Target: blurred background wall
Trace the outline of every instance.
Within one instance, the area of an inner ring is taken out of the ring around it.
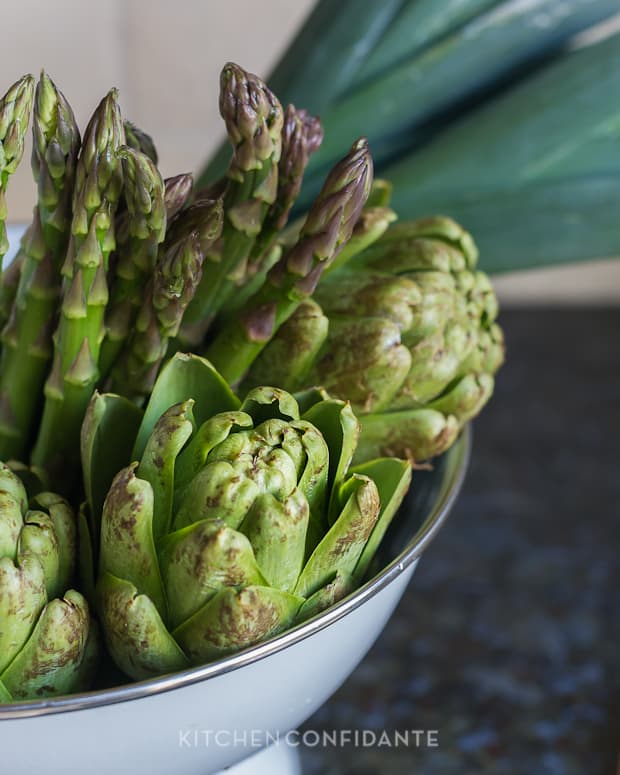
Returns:
[[[180,0],[100,0],[99,4],[86,0],[54,0],[53,4],[32,0],[7,0],[4,15],[6,23],[0,55],[0,90],[5,91],[12,82],[25,72],[37,73],[43,66],[72,104],[82,129],[100,98],[111,86],[118,86],[123,114],[155,138],[164,175],[198,169],[222,139],[222,124],[217,108],[219,70],[230,59],[265,77],[313,4],[313,0]],[[620,300],[620,260],[593,262],[586,266],[534,271],[497,277],[497,287],[503,302],[519,304],[612,303]],[[8,187],[9,219],[22,221],[29,219],[34,199],[34,187],[28,163],[23,163]],[[620,203],[609,204],[620,209]]]

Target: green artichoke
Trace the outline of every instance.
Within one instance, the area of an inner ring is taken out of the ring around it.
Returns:
[[[138,427],[135,407],[116,395],[96,395],[91,403],[82,434],[83,463],[93,530],[97,531],[102,497],[111,471],[101,472],[102,459],[134,459],[114,477],[102,508],[96,595],[107,645],[117,665],[129,676],[139,679],[210,661],[265,639],[321,611],[351,591],[364,578],[382,536],[409,486],[412,468],[403,460],[381,459],[351,469],[359,425],[349,405],[313,389],[295,397],[279,389],[259,386],[240,403],[208,361],[197,356],[177,354],[162,370]],[[129,437],[136,438],[130,455],[127,450]],[[109,447],[120,436],[119,450]]]
[[[76,557],[76,531],[74,515],[68,503],[61,497],[49,492],[41,492],[28,501],[26,490],[19,477],[7,466],[0,463],[0,703],[86,690],[96,661],[97,643],[95,626],[90,617],[88,604],[80,593],[70,588]]]
[[[292,392],[313,385],[321,385],[332,395],[350,401],[362,425],[355,461],[366,460],[384,454],[395,454],[420,462],[441,453],[453,443],[464,423],[478,414],[493,392],[495,373],[504,360],[503,334],[496,322],[498,302],[486,273],[476,271],[477,251],[471,236],[452,220],[442,217],[393,224],[377,241],[319,284],[312,300],[305,301],[277,333],[251,367],[241,387],[247,390],[267,379]]]

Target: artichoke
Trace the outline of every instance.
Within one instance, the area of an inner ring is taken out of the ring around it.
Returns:
[[[453,221],[443,216],[393,224],[377,241],[338,270],[323,278],[311,300],[305,301],[281,328],[252,365],[241,387],[247,390],[267,379],[292,392],[313,385],[322,385],[331,395],[350,401],[362,425],[355,461],[364,460],[383,454],[394,454],[421,462],[445,451],[452,444],[464,423],[478,414],[493,392],[495,373],[504,360],[503,333],[495,321],[499,305],[487,275],[476,269],[477,251],[471,236]]]
[[[76,532],[74,515],[69,505],[63,498],[50,492],[40,492],[29,501],[22,480],[8,467],[0,462],[0,702],[64,694],[88,688],[96,659],[97,643],[95,626],[90,617],[88,604],[80,593],[70,588],[76,557]]]
[[[117,665],[129,676],[139,679],[210,661],[261,641],[317,613],[349,593],[364,578],[382,536],[409,486],[412,468],[405,460],[379,459],[353,469],[349,466],[357,442],[358,424],[349,404],[312,389],[296,397],[278,388],[258,387],[240,402],[208,361],[197,356],[177,354],[162,370],[138,427],[136,407],[114,395],[94,395],[82,432],[83,463],[92,530],[100,534],[96,595],[107,646]],[[115,475],[101,507],[111,470],[102,471],[101,460],[134,460]],[[128,439],[133,438],[133,449],[128,453]]]

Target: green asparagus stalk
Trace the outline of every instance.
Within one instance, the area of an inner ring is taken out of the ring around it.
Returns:
[[[151,390],[162,362],[167,352],[169,340],[176,336],[184,313],[195,292],[201,277],[204,257],[197,234],[193,232],[162,254],[146,292],[146,298],[139,313],[134,330],[111,376],[111,390],[136,400],[147,396]],[[222,216],[221,209],[213,208],[214,218],[218,218],[221,228]]]
[[[332,262],[323,270],[324,277],[345,264],[352,258],[363,251],[382,236],[388,227],[397,217],[395,212],[385,205],[368,207],[368,203],[375,187],[373,182],[373,188],[349,239]],[[252,265],[242,285],[223,307],[221,313],[225,316],[236,313],[258,289],[262,286],[271,267],[279,260],[282,249],[280,245],[276,245],[258,264],[256,268]],[[387,201],[389,192],[385,185],[385,181],[380,181],[381,190],[376,193],[375,198],[379,201]]]
[[[225,324],[207,349],[207,356],[230,384],[239,380],[276,331],[295,311],[301,302],[312,294],[323,272],[350,238],[369,193],[372,181],[372,162],[366,139],[360,139],[355,143],[347,156],[339,162],[329,174],[319,195],[309,212],[297,242],[270,271],[263,286],[249,299],[241,313]]]
[[[104,313],[108,298],[106,274],[109,255],[115,246],[114,216],[122,186],[122,173],[118,150],[124,143],[124,130],[117,99],[117,93],[114,88],[100,103],[87,128],[77,166],[71,229],[71,239],[63,269],[65,281],[59,324],[54,336],[54,353],[52,369],[45,386],[45,402],[42,420],[32,457],[34,463],[64,477],[69,482],[78,459],[80,426],[90,397],[99,377],[98,361],[104,333]]]
[[[163,241],[166,227],[165,186],[158,169],[148,156],[141,151],[125,146],[119,150],[118,155],[121,161],[127,210],[124,219],[124,235],[118,233],[115,270],[110,290],[110,297],[105,316],[106,337],[101,347],[99,367],[101,378],[105,378],[120,352],[131,331],[144,297],[144,289],[155,266],[159,244]]]
[[[17,292],[24,260],[23,245],[28,233],[28,230],[23,236],[20,245],[20,250],[8,267],[2,274],[0,281],[0,328],[3,328],[10,316]]]
[[[305,169],[311,156],[319,147],[323,138],[323,131],[319,120],[311,115],[305,110],[298,110],[290,104],[285,111],[282,132],[282,143],[280,160],[278,164],[278,174],[276,199],[267,211],[262,228],[253,246],[251,256],[256,260],[269,249],[278,233],[286,226],[289,214],[300,192]]]
[[[66,253],[68,240],[68,224],[71,218],[71,201],[80,141],[80,135],[72,110],[65,98],[47,75],[43,73],[37,86],[34,102],[32,168],[38,190],[38,200],[32,224],[26,232],[18,259],[22,266],[12,314],[2,336],[4,346],[0,362],[0,459],[24,458],[36,424],[42,390],[52,357],[52,332],[56,322],[57,307],[61,289],[61,266]],[[12,265],[5,274],[5,280],[12,269]]]
[[[32,75],[25,75],[12,85],[8,91],[0,101],[0,275],[2,267],[2,260],[8,249],[8,242],[5,223],[7,215],[6,202],[6,191],[10,175],[14,173],[23,155],[25,137],[32,107],[34,91],[34,79]]]
[[[205,257],[202,280],[194,299],[187,311],[186,320],[191,325],[200,322],[206,327],[223,300],[222,290],[228,276],[235,274],[246,262],[270,206],[275,202],[277,193],[278,167],[281,151],[281,132],[283,124],[283,111],[277,99],[259,78],[230,62],[224,68],[221,75],[220,112],[225,121],[228,135],[233,147],[233,155],[227,174],[228,181],[224,195],[224,211],[226,215],[219,249]]]
[[[318,0],[267,80],[273,90],[286,105],[290,102],[302,105],[315,114],[323,115],[336,96],[345,92],[365,61],[399,13],[404,0],[341,0],[337,3],[332,0]],[[199,176],[197,184],[201,187],[211,183],[225,173],[229,155],[228,149],[224,143]],[[347,138],[354,136],[355,130],[349,127]]]
[[[228,315],[241,307],[247,300],[263,283],[269,270],[280,257],[281,252],[274,243],[287,222],[289,214],[300,192],[305,168],[312,153],[319,148],[323,135],[320,121],[303,110],[298,110],[290,104],[285,111],[282,133],[282,147],[280,160],[278,166],[278,182],[276,199],[267,211],[262,228],[257,237],[250,254],[234,275],[228,277],[221,294],[225,300],[219,304],[223,314]]]

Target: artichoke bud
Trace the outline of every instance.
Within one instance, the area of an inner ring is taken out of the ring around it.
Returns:
[[[76,590],[68,590],[62,599],[58,598],[51,600],[44,608],[28,641],[0,678],[15,698],[25,698],[47,693],[53,688],[53,694],[66,694],[79,686],[81,675],[80,670],[85,653],[89,630],[89,615],[87,601]]]
[[[301,359],[298,351],[305,346],[304,331],[295,315],[284,322],[249,369],[242,384],[249,385],[274,373],[279,383],[300,391],[320,384],[333,396],[350,401],[362,420],[362,434],[355,460],[371,459],[393,452],[419,461],[443,452],[455,439],[464,417],[472,418],[488,398],[493,376],[504,360],[503,335],[495,321],[498,311],[497,299],[487,274],[476,270],[477,250],[470,235],[451,219],[440,216],[390,225],[380,237],[351,258],[351,263],[322,278],[314,297],[328,323],[327,335],[319,348],[304,347],[310,354]],[[455,392],[462,378],[470,376]],[[442,406],[449,414],[440,416]]]
[[[94,663],[91,657],[94,643],[87,603],[82,595],[70,589],[76,558],[76,529],[73,511],[64,499],[50,492],[40,492],[32,498],[29,510],[26,491],[20,477],[40,490],[40,483],[35,471],[29,472],[22,466],[16,466],[20,476],[0,462],[0,684],[12,700],[62,694],[88,688]]]
[[[293,396],[274,387],[257,387],[236,407],[208,415],[208,406],[223,383],[209,363],[195,356],[175,356],[157,381],[138,435],[148,428],[140,461],[122,469],[113,480],[103,507],[97,596],[109,650],[120,668],[136,679],[220,657],[274,635],[294,624],[307,598],[313,596],[303,612],[306,618],[338,600],[352,588],[358,564],[382,513],[386,527],[404,494],[403,473],[389,476],[381,488],[367,472],[349,472],[360,428],[348,403],[327,399],[321,390],[306,391],[301,398],[304,413]],[[165,408],[165,400],[183,393],[174,377],[190,373],[196,397]],[[105,423],[104,415],[91,415],[92,423]],[[114,405],[108,401],[99,404],[103,410]],[[203,418],[197,428],[193,416]],[[165,510],[166,518],[155,516]]]

